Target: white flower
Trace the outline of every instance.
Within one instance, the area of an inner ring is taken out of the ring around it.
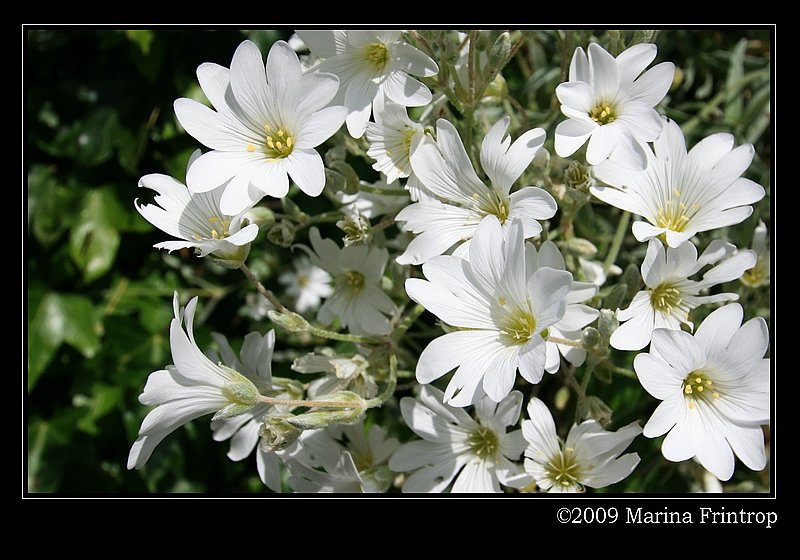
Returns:
[[[417,144],[425,134],[422,125],[413,121],[408,117],[405,107],[390,101],[380,102],[376,99],[375,106],[375,122],[367,123],[366,136],[370,146],[366,154],[377,161],[372,168],[384,174],[388,184],[393,183],[399,178],[407,178],[412,172],[410,158],[411,150],[416,140]]]
[[[289,187],[288,175],[303,192],[311,196],[320,195],[325,183],[323,162],[315,148],[336,132],[342,125],[347,109],[339,106],[327,107],[337,92],[339,82],[337,77],[326,73],[303,74],[297,56],[285,42],[279,41],[273,44],[268,55],[265,69],[259,49],[251,41],[244,41],[235,52],[230,69],[211,63],[201,64],[196,73],[201,86],[216,112],[192,99],[176,99],[174,106],[178,119],[187,132],[212,150],[199,158],[187,174],[187,185],[193,192],[204,192],[226,184],[220,207],[228,214],[237,214],[266,195],[280,198],[287,194]]]
[[[333,293],[324,303],[318,313],[318,319],[327,325],[337,319],[354,334],[377,335],[387,334],[390,330],[390,322],[386,315],[392,315],[396,310],[394,303],[381,288],[381,281],[388,258],[388,250],[364,245],[352,245],[340,249],[331,239],[322,239],[317,228],[312,227],[309,236],[313,251],[308,251],[312,263],[330,273],[333,283]]]
[[[581,338],[583,329],[598,318],[599,311],[581,303],[597,295],[598,288],[593,284],[573,281],[569,292],[566,296],[566,309],[563,317],[555,323],[548,327],[548,335],[578,342]],[[547,267],[557,270],[566,271],[566,265],[563,257],[556,245],[551,241],[545,241],[538,250],[530,243],[526,244],[527,273],[529,278],[540,268]],[[545,338],[547,351],[545,370],[552,374],[560,369],[560,353],[567,361],[576,366],[582,365],[586,358],[587,352],[581,348],[551,342]]]
[[[669,432],[662,444],[662,453],[666,459],[677,462],[696,457],[703,466],[721,480],[729,480],[734,470],[734,453],[752,470],[761,470],[767,465],[761,426],[770,420],[770,359],[762,359],[769,346],[769,336],[765,320],[757,316],[742,325],[743,311],[739,304],[730,304],[713,311],[698,328],[694,336],[686,332],[661,329],[654,331],[650,352],[637,355],[633,365],[641,383],[650,394],[662,401],[644,427],[644,436],[653,438]]]
[[[182,312],[186,332],[183,328],[177,293],[175,293],[173,302],[174,316],[170,326],[170,343],[174,364],[165,369],[151,373],[139,400],[142,404],[155,406],[143,420],[138,437],[132,446],[127,463],[128,468],[141,468],[146,463],[156,446],[171,432],[194,419],[215,412],[214,419],[230,417],[244,413],[260,403],[258,390],[248,378],[230,368],[212,363],[199,349],[194,339],[193,326],[197,297],[193,298]]]
[[[389,185],[382,179],[374,183],[368,183],[360,180],[360,184],[376,190],[385,190],[391,194],[383,194],[362,190],[352,195],[341,192],[334,193],[334,197],[343,205],[341,209],[344,213],[355,214],[371,219],[386,214],[394,214],[404,207],[409,203],[409,196],[395,186]]]
[[[499,404],[486,397],[477,401],[475,407],[477,422],[463,410],[444,405],[442,392],[431,386],[422,386],[418,400],[407,396],[399,403],[405,423],[423,440],[413,441],[402,445],[389,460],[389,469],[398,472],[415,471],[408,476],[402,488],[403,492],[443,492],[453,481],[452,492],[501,492],[500,484],[517,488],[526,486],[531,480],[514,461],[518,461],[525,446],[521,431],[506,431],[518,421],[522,404],[522,394],[518,391],[511,392]]]
[[[376,396],[378,392],[378,387],[373,377],[369,372],[369,362],[362,356],[357,354],[350,357],[336,354],[333,350],[325,348],[317,353],[311,353],[295,359],[292,365],[292,369],[301,373],[324,373],[327,374],[309,383],[308,394],[311,399],[339,391],[350,390],[365,398],[371,398]]]
[[[713,240],[698,259],[696,247],[691,243],[685,243],[677,248],[665,248],[659,240],[653,238],[649,243],[646,255],[641,268],[642,276],[647,289],[637,293],[626,310],[617,310],[617,318],[624,323],[615,330],[610,339],[610,345],[619,350],[640,350],[649,343],[654,329],[661,328],[680,330],[682,323],[692,327],[688,317],[690,311],[703,304],[733,301],[739,298],[737,293],[724,293],[701,296],[700,292],[719,284],[739,278],[745,270],[752,267],[756,261],[755,252],[748,250],[737,252],[733,245],[722,240]],[[716,265],[705,273],[700,281],[688,279],[707,265]]]
[[[674,66],[670,61],[659,64],[642,74],[645,69],[655,58],[657,50],[655,44],[640,44],[630,47],[615,58],[597,44],[593,43],[588,46],[588,58],[581,46],[576,49],[570,65],[568,82],[560,84],[556,89],[562,113],[569,118],[557,126],[555,134],[555,151],[562,157],[569,157],[589,139],[585,160],[594,166],[609,158],[627,167],[642,170],[646,164],[646,158],[640,142],[652,142],[658,138],[664,123],[654,108],[665,96],[673,82]]]
[[[400,443],[394,438],[386,438],[382,428],[376,424],[372,425],[366,435],[364,424],[361,422],[350,426],[331,426],[324,431],[329,440],[327,448],[327,457],[317,465],[310,465],[302,459],[290,463],[289,467],[292,473],[289,483],[293,490],[300,492],[371,493],[385,493],[391,485],[396,475],[385,465]],[[322,467],[321,471],[313,466]]]
[[[384,96],[390,100],[403,106],[423,106],[431,101],[432,95],[426,86],[408,74],[430,77],[438,73],[438,67],[432,59],[411,45],[401,40],[401,31],[396,30],[295,30],[315,55],[324,60],[316,69],[337,75],[342,83],[336,100],[346,106],[348,111],[346,122],[349,133],[357,138],[364,134],[376,98]]]
[[[529,383],[538,383],[542,378],[546,361],[546,346],[542,333],[564,316],[572,279],[570,272],[544,267],[529,274],[535,263],[527,264],[522,222],[513,220],[505,238],[499,220],[490,215],[480,223],[469,249],[469,261],[455,256],[436,256],[422,266],[427,280],[413,278],[406,280],[406,291],[410,297],[449,325],[458,329],[433,340],[421,353],[416,369],[416,378],[421,383],[429,383],[457,368],[444,394],[446,401],[453,406],[466,406],[479,400],[484,393],[497,403],[503,400],[513,388],[517,369]]]
[[[540,234],[542,227],[537,220],[551,218],[557,210],[555,199],[544,190],[536,187],[524,187],[510,195],[512,186],[530,164],[544,142],[546,132],[540,128],[525,132],[512,144],[510,136],[505,135],[510,123],[510,117],[504,117],[491,128],[482,142],[480,157],[481,164],[492,185],[488,187],[477,176],[458,133],[452,124],[443,119],[437,120],[437,142],[422,141],[411,156],[414,173],[430,194],[438,199],[424,199],[405,208],[397,215],[396,221],[405,222],[404,229],[419,234],[396,261],[401,264],[420,264],[458,244],[455,255],[464,256],[468,254],[468,243],[482,219],[487,216],[496,216],[507,230],[510,220],[520,219],[525,239]]]
[[[247,257],[251,243],[258,234],[258,225],[248,224],[243,215],[249,210],[249,206],[234,215],[224,214],[220,208],[220,200],[223,194],[224,187],[219,187],[210,191],[201,193],[193,193],[183,184],[171,177],[161,174],[149,174],[140,179],[139,186],[151,189],[159,193],[154,199],[155,204],[141,204],[136,200],[135,205],[140,214],[151,223],[163,231],[184,241],[169,241],[158,243],[153,247],[171,250],[186,248],[195,248],[199,256],[206,256],[210,254],[218,259],[241,262]],[[198,149],[191,157],[188,166],[190,170],[200,153]]]
[[[542,401],[532,397],[527,408],[529,419],[522,422],[522,432],[528,445],[525,451],[524,468],[535,480],[540,489],[552,492],[582,492],[584,486],[600,488],[619,482],[631,474],[640,461],[638,453],[621,454],[643,430],[635,421],[615,432],[605,431],[596,420],[588,420],[572,426],[565,443],[558,437],[552,415]]]
[[[647,221],[636,221],[632,227],[633,235],[641,242],[661,235],[671,247],[677,247],[697,233],[740,223],[753,212],[751,205],[764,197],[765,192],[762,186],[740,175],[750,166],[754,153],[753,145],[747,144],[734,148],[734,138],[731,134],[718,133],[707,137],[696,145],[687,154],[684,136],[679,126],[673,121],[666,121],[662,135],[654,142],[655,151],[646,148],[648,162],[645,171],[634,172],[608,162],[594,169],[596,177],[611,186],[594,186],[590,188],[593,195],[607,203],[643,217]]]
[[[238,359],[225,336],[212,332],[212,336],[219,346],[221,362],[248,378],[262,394],[268,393],[279,398],[293,398],[273,386],[271,366],[275,340],[275,333],[271,330],[263,336],[256,332],[252,332],[245,336]],[[259,403],[248,411],[231,418],[212,421],[213,439],[217,441],[231,440],[228,456],[232,461],[240,461],[248,457],[257,446],[259,439],[259,430],[262,417],[271,412],[275,412],[279,407]],[[262,482],[275,492],[281,492],[279,466],[279,460],[275,453],[267,452],[258,445],[257,456],[257,469]]]
[[[757,261],[754,267],[746,271],[740,279],[742,283],[749,287],[754,288],[770,284],[771,267],[770,260],[770,248],[768,238],[768,232],[764,222],[760,220],[754,231],[751,248],[757,254]]]
[[[294,271],[285,271],[278,276],[278,282],[286,287],[285,293],[294,300],[294,309],[301,314],[319,307],[321,300],[330,296],[333,292],[330,285],[331,277],[325,270],[313,265],[307,257],[302,256],[295,259],[293,263]]]

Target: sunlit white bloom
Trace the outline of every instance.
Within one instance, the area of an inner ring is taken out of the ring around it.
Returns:
[[[342,125],[347,110],[340,106],[328,106],[338,90],[339,80],[335,75],[317,72],[304,75],[296,54],[284,41],[273,43],[267,58],[266,71],[259,48],[251,41],[243,41],[235,51],[230,70],[217,64],[205,63],[198,67],[197,76],[204,93],[217,111],[188,98],[176,99],[174,106],[178,119],[187,132],[212,150],[199,158],[187,174],[187,185],[193,192],[205,192],[225,184],[220,206],[227,214],[237,214],[265,196],[284,197],[289,190],[289,175],[304,193],[314,197],[321,193],[325,183],[324,166],[320,156],[314,148],[334,134]]]
[[[354,334],[382,335],[390,332],[390,321],[387,315],[392,315],[397,308],[389,297],[381,288],[381,280],[389,257],[386,249],[361,245],[353,245],[341,248],[330,239],[322,239],[317,228],[312,227],[309,236],[313,252],[306,249],[314,265],[328,272],[332,278],[333,293],[322,305],[318,313],[318,319],[328,325],[337,319]]]
[[[527,260],[522,223],[514,219],[505,236],[498,218],[489,215],[479,225],[469,249],[469,261],[453,256],[436,256],[422,266],[426,280],[414,278],[406,280],[406,290],[409,296],[456,330],[433,340],[421,354],[416,367],[416,378],[421,383],[429,383],[455,369],[454,374],[444,394],[446,401],[453,406],[464,406],[477,402],[485,393],[496,402],[503,400],[513,388],[517,369],[529,383],[538,383],[542,378],[546,362],[545,331],[564,317],[572,280],[570,272],[546,267],[538,268]]]
[[[537,220],[549,219],[556,213],[557,205],[552,196],[539,187],[524,187],[511,194],[512,186],[528,167],[544,143],[545,131],[539,128],[525,132],[513,144],[506,132],[510,124],[510,117],[504,117],[491,128],[483,140],[480,155],[481,164],[491,183],[489,188],[476,174],[459,135],[454,126],[444,119],[437,120],[437,141],[422,141],[410,157],[415,175],[435,199],[424,199],[405,208],[397,215],[396,220],[404,223],[404,229],[417,234],[397,261],[401,264],[421,264],[457,245],[456,255],[465,257],[469,254],[468,243],[482,219],[494,215],[506,229],[515,218],[522,223],[524,239],[540,234],[543,228]]]
[[[140,179],[139,186],[151,189],[159,193],[154,199],[155,204],[141,204],[136,200],[135,205],[140,214],[151,223],[163,231],[182,240],[159,242],[154,247],[171,250],[187,248],[195,248],[199,256],[211,255],[216,258],[225,261],[240,262],[247,258],[250,248],[250,244],[258,234],[258,226],[247,222],[244,216],[249,207],[234,215],[224,214],[220,208],[220,201],[225,187],[219,187],[207,192],[193,193],[184,185],[170,176],[159,174],[149,174]],[[190,170],[200,153],[198,149],[190,159],[188,167]]]
[[[308,394],[310,398],[345,390],[351,391],[365,398],[371,398],[376,396],[378,392],[378,386],[369,370],[369,362],[362,356],[358,354],[351,356],[338,355],[328,347],[315,353],[310,353],[295,359],[292,365],[292,369],[301,373],[323,373],[327,374],[310,382],[308,388]]]
[[[236,371],[220,364],[215,364],[204,355],[195,342],[193,332],[193,323],[197,301],[197,296],[189,302],[184,310],[180,310],[177,292],[173,299],[174,317],[170,326],[170,345],[174,364],[165,369],[151,373],[139,400],[144,405],[155,406],[143,420],[138,437],[132,446],[126,467],[139,469],[146,463],[156,446],[168,435],[176,429],[192,420],[205,415],[215,413],[214,419],[227,418],[242,414],[259,404],[259,391],[251,380]]]
[[[326,429],[326,435],[330,438],[329,449],[338,452],[335,461],[328,459],[318,468],[313,468],[302,462],[295,462],[290,465],[292,476],[289,480],[289,485],[297,492],[324,492],[375,493],[386,492],[393,482],[395,475],[387,466],[388,460],[400,444],[395,438],[386,438],[382,428],[374,423],[366,433],[363,422],[357,424],[348,426],[337,425]]]
[[[218,346],[220,354],[218,358],[212,353],[211,358],[242,374],[250,380],[261,393],[280,398],[296,398],[303,395],[290,395],[282,388],[273,385],[271,366],[275,340],[275,333],[271,330],[263,336],[256,332],[252,332],[245,336],[239,356],[233,351],[226,337],[218,333],[211,334]],[[218,442],[230,439],[230,449],[227,455],[232,461],[239,461],[249,457],[257,447],[261,418],[268,413],[285,409],[286,408],[259,403],[245,413],[230,418],[212,421],[213,439]],[[266,451],[258,446],[257,453],[257,469],[262,482],[275,492],[280,492],[279,458],[274,453]]]
[[[442,492],[452,483],[452,492],[501,492],[501,485],[519,488],[528,484],[530,479],[517,463],[526,445],[520,430],[507,431],[518,422],[522,404],[522,394],[518,391],[511,392],[499,404],[484,396],[475,403],[476,420],[463,410],[443,404],[443,393],[432,386],[422,386],[418,399],[404,397],[400,404],[403,417],[407,425],[422,439],[403,444],[389,460],[389,468],[397,472],[411,472],[402,487],[403,492]]]
[[[647,169],[638,173],[609,162],[595,168],[595,177],[611,186],[594,186],[590,189],[593,195],[607,203],[643,217],[647,221],[635,221],[632,228],[634,236],[641,242],[660,236],[672,247],[677,247],[698,233],[740,223],[754,211],[750,205],[762,199],[765,193],[763,187],[741,176],[748,168],[754,155],[754,148],[750,143],[734,148],[734,138],[731,134],[720,133],[709,136],[697,144],[687,153],[685,140],[679,125],[673,121],[666,121],[662,135],[654,142],[654,151],[647,147]]]
[[[348,111],[346,122],[349,133],[357,138],[364,134],[376,98],[383,97],[405,107],[427,105],[433,96],[427,87],[409,74],[427,77],[437,74],[439,68],[433,60],[413,46],[401,40],[401,31],[397,30],[295,30],[315,55],[323,59],[317,70],[332,73],[339,77],[341,86],[335,102],[345,104]]]
[[[366,137],[370,145],[367,155],[374,159],[373,169],[384,174],[388,183],[393,183],[399,178],[407,178],[412,172],[410,157],[412,147],[421,140],[425,133],[422,125],[413,121],[408,117],[406,108],[401,105],[388,101],[380,103],[376,99],[375,106],[375,122],[368,123],[366,131]]]
[[[659,240],[653,238],[649,243],[646,255],[641,268],[642,276],[646,289],[637,293],[626,310],[617,310],[617,318],[623,323],[615,330],[610,339],[611,346],[620,350],[640,350],[649,343],[654,329],[661,328],[680,330],[682,323],[692,328],[693,324],[689,320],[689,312],[702,304],[717,303],[737,300],[739,296],[735,293],[724,293],[709,295],[699,295],[703,291],[719,284],[737,279],[757,262],[755,252],[748,250],[737,252],[733,245],[722,240],[713,240],[698,259],[696,247],[691,243],[685,243],[677,248],[665,248]],[[701,280],[689,279],[708,265],[715,265],[704,273]]]
[[[721,480],[729,480],[734,470],[734,452],[749,469],[760,470],[766,466],[763,431],[760,426],[770,421],[770,360],[763,358],[769,347],[769,334],[765,320],[757,316],[742,325],[743,311],[739,304],[730,304],[713,311],[701,324],[694,335],[681,331],[658,329],[653,334],[650,352],[637,355],[633,363],[638,377],[647,392],[662,401],[645,425],[644,436],[652,438],[668,433],[661,446],[664,457],[671,461],[682,461],[696,457],[702,465]]]
[[[656,141],[663,127],[663,121],[654,108],[664,98],[672,83],[675,69],[671,62],[664,62],[642,73],[656,56],[657,48],[654,44],[638,44],[627,49],[615,58],[595,42],[588,46],[588,56],[580,46],[576,49],[570,65],[568,82],[560,84],[556,89],[562,113],[569,118],[557,126],[555,134],[555,151],[562,157],[569,157],[588,141],[586,160],[590,165],[597,165],[609,158],[626,167],[639,170],[644,169],[647,161],[641,143]]]
[[[392,215],[409,204],[409,195],[403,192],[399,184],[389,185],[382,179],[374,183],[360,182],[364,186],[380,191],[385,190],[389,194],[381,194],[377,192],[362,190],[354,194],[346,194],[338,191],[334,196],[343,205],[342,210],[347,213],[357,212],[361,216],[371,219],[386,214]]]
[[[582,303],[593,297],[597,294],[598,289],[595,285],[590,283],[573,281],[570,290],[565,298],[566,304],[565,314],[558,321],[547,328],[548,333],[545,337],[547,353],[545,368],[550,374],[559,371],[561,361],[559,353],[570,363],[576,366],[582,365],[586,358],[586,351],[581,348],[550,342],[547,337],[551,336],[579,342],[584,328],[598,318],[600,312]],[[529,242],[526,246],[527,272],[529,279],[538,268],[547,267],[557,270],[566,271],[566,264],[560,251],[552,241],[545,241],[538,250]]]
[[[752,288],[769,285],[771,272],[770,255],[770,248],[768,238],[768,232],[766,226],[760,219],[758,224],[754,231],[751,248],[757,254],[757,261],[754,267],[745,271],[740,280],[745,285]]]
[[[293,264],[294,271],[284,271],[278,277],[278,282],[285,287],[285,293],[294,300],[294,309],[301,314],[319,307],[321,300],[330,296],[334,292],[330,285],[331,277],[326,271],[312,264],[307,257],[301,256],[294,259]]]
[[[532,397],[527,408],[529,419],[522,421],[522,432],[527,443],[524,465],[526,470],[535,480],[538,487],[549,492],[582,492],[584,487],[601,488],[619,482],[631,474],[641,460],[637,453],[621,454],[643,430],[635,421],[615,432],[605,431],[597,421],[589,420],[573,425],[565,442],[558,437],[552,415],[542,401]]]

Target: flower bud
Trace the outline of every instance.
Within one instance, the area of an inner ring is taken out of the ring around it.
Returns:
[[[619,322],[616,317],[616,313],[610,309],[601,309],[598,321],[598,331],[604,340],[608,340],[613,332],[618,328]]]
[[[597,254],[598,250],[594,244],[585,239],[576,237],[568,240],[566,243],[566,249],[577,256],[591,258]]]
[[[258,228],[263,228],[270,227],[275,221],[275,216],[271,209],[264,206],[256,206],[245,213],[245,218],[250,223],[254,223],[260,227]]]
[[[300,315],[294,312],[288,311],[281,312],[273,309],[267,312],[268,317],[277,325],[285,330],[285,331],[293,333],[298,333],[307,331],[309,327],[309,323]]]
[[[345,182],[340,191],[346,194],[355,194],[359,192],[360,180],[355,170],[343,160],[332,161],[329,168],[342,176]]]
[[[370,223],[368,219],[360,215],[357,209],[353,209],[355,210],[343,219],[336,222],[336,226],[345,233],[343,240],[345,246],[361,244],[367,244],[371,236]]]
[[[576,160],[573,160],[565,171],[564,176],[566,184],[568,188],[576,189],[583,192],[587,192],[593,181],[590,167],[583,164]]]
[[[265,452],[271,452],[283,450],[297,440],[303,431],[288,423],[287,420],[292,415],[269,415],[264,418],[259,430],[260,441],[261,449]]]
[[[335,424],[354,424],[362,418],[366,409],[366,402],[358,395],[349,391],[341,391],[315,398],[318,401],[329,401],[353,403],[353,408],[342,408],[318,409],[295,416],[285,418],[291,425],[301,429],[314,429],[323,428]]]
[[[595,420],[603,426],[607,426],[611,421],[613,413],[612,409],[605,404],[602,400],[595,396],[589,396],[579,404],[579,413],[582,418]]]
[[[208,258],[217,264],[228,269],[238,269],[247,258],[249,254],[251,245],[249,243],[241,246],[237,246],[227,242],[227,249],[220,249],[208,255]]]
[[[620,308],[628,292],[628,286],[623,283],[619,283],[614,286],[606,297],[603,303],[603,306],[608,309],[613,310]]]
[[[592,327],[586,327],[582,333],[582,342],[584,346],[588,349],[593,349],[597,347],[602,342],[602,338],[599,332],[596,328]]]
[[[287,248],[291,246],[294,241],[295,235],[295,228],[293,224],[287,220],[282,220],[274,224],[269,230],[267,234],[267,239],[274,244],[278,246]]]

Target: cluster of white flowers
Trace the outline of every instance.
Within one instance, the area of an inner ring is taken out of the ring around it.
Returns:
[[[513,54],[503,33],[489,56],[470,57],[462,35],[460,63],[447,62],[452,82],[432,80],[445,62],[420,34],[378,30],[337,31],[299,30],[291,43],[276,41],[264,61],[257,45],[245,40],[235,51],[230,68],[207,62],[197,69],[198,82],[214,109],[189,98],[174,102],[179,124],[210,151],[191,156],[185,184],[165,175],[145,175],[139,185],[158,192],[153,204],[136,204],[144,219],[179,240],[157,243],[156,248],[189,249],[230,269],[240,268],[258,289],[260,310],[249,313],[317,348],[292,354],[289,377],[273,376],[276,331],[245,335],[238,357],[224,336],[213,334],[217,349],[203,355],[192,334],[197,297],[182,312],[176,292],[170,338],[174,365],[151,374],[139,401],[152,407],[131,450],[127,467],[142,468],[162,439],[184,423],[211,413],[215,441],[230,440],[229,458],[239,462],[256,450],[258,475],[272,491],[329,492],[478,492],[525,491],[574,492],[616,484],[631,474],[640,462],[638,453],[623,453],[638,435],[663,438],[662,453],[671,462],[694,458],[722,481],[732,477],[735,453],[747,467],[760,471],[766,464],[762,426],[770,421],[769,331],[763,317],[743,322],[744,308],[732,302],[711,312],[695,330],[691,313],[700,307],[737,300],[738,294],[708,290],[737,279],[754,288],[769,282],[769,251],[765,224],[756,229],[752,250],[740,250],[723,239],[713,239],[698,256],[699,234],[743,222],[766,191],[743,176],[755,154],[751,144],[735,147],[731,134],[712,134],[687,151],[682,129],[655,109],[667,96],[676,68],[668,61],[649,67],[658,54],[655,44],[636,44],[614,57],[596,43],[575,50],[567,80],[553,91],[566,118],[555,128],[554,151],[566,159],[587,145],[579,165],[588,176],[585,195],[640,217],[631,230],[641,245],[641,289],[623,309],[603,309],[600,287],[619,268],[590,260],[598,250],[588,241],[557,233],[558,190],[530,184],[550,159],[543,127],[509,134],[515,116],[484,113],[481,146],[473,145],[475,97],[475,64],[483,68],[483,92],[506,87],[499,72]],[[632,365],[644,390],[661,402],[643,427],[637,422],[607,432],[611,410],[585,390],[593,370],[610,364],[609,349],[636,351],[649,347]],[[287,210],[284,218],[259,219],[260,200],[291,196],[290,181],[307,196],[325,195],[337,208],[333,221]],[[296,256],[265,288],[244,263],[261,230],[273,244],[294,249]],[[560,375],[577,396],[575,422],[563,440],[540,385],[546,372]],[[393,399],[401,374],[419,382],[398,404],[403,421],[418,438],[402,443],[389,436],[370,411]],[[468,124],[460,127],[430,108],[442,98],[441,85],[464,96]],[[426,346],[405,345],[403,336],[426,309],[440,321]],[[369,182],[357,176],[345,153],[361,150],[381,179]],[[343,243],[321,235],[322,222],[337,221]],[[345,126],[346,136],[322,156],[317,150]],[[280,286],[290,301],[284,306],[268,287]],[[586,365],[586,380],[576,382],[575,369]],[[382,231],[396,223],[399,233],[389,237]],[[319,344],[325,339],[342,343],[334,347]],[[527,419],[520,419],[527,392]],[[308,243],[293,238],[306,230]]]

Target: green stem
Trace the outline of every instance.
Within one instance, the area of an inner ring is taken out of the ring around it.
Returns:
[[[366,408],[373,408],[381,406],[393,395],[397,384],[397,359],[395,351],[393,347],[389,347],[389,378],[387,385],[382,393],[376,397],[366,401]]]
[[[635,372],[628,369],[616,366],[613,366],[612,369],[613,373],[632,379],[638,380],[638,377]]]
[[[308,323],[308,332],[315,336],[329,339],[355,343],[358,344],[379,344],[385,341],[383,339],[371,337],[355,335],[330,331]]]
[[[608,253],[604,261],[603,266],[604,271],[606,274],[615,262],[617,257],[630,221],[630,212],[624,211],[619,221]]]
[[[283,306],[270,290],[266,289],[247,266],[243,261],[239,267],[245,275],[254,285],[260,294],[264,296],[275,308],[277,310],[281,312],[286,312],[287,308]]]
[[[284,399],[269,397],[261,395],[258,400],[267,404],[278,405],[294,406],[312,408],[358,408],[357,404],[352,402],[332,401],[301,400],[291,399]]]
[[[377,188],[367,185],[362,184],[358,187],[360,191],[369,192],[369,193],[387,196],[396,196],[401,197],[408,196],[409,192],[404,189],[387,189]]]
[[[390,217],[369,228],[370,233],[374,233],[380,231],[389,227],[395,223],[394,217]]]
[[[425,310],[425,309],[421,304],[416,304],[400,322],[391,335],[392,338],[396,340],[406,332]]]

